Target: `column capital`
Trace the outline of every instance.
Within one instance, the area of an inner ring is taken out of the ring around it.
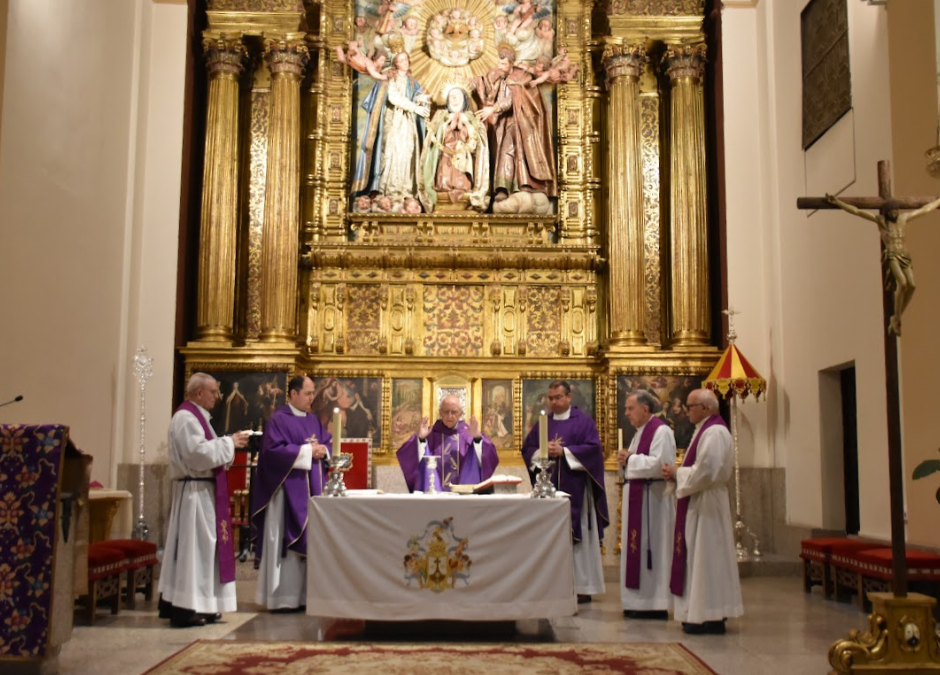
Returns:
[[[309,52],[304,37],[305,33],[289,33],[278,37],[264,39],[264,57],[272,74],[284,73],[302,77],[309,60]]]
[[[235,35],[209,31],[204,31],[203,36],[203,47],[207,66],[210,76],[226,73],[238,77],[244,68],[247,57],[247,51],[240,35]]]
[[[608,79],[612,81],[619,77],[624,76],[639,79],[649,60],[644,43],[627,43],[610,41],[606,44],[603,51],[602,60]]]
[[[672,44],[668,45],[663,58],[664,67],[671,81],[686,78],[701,81],[703,75],[707,49],[704,43],[678,45]]]

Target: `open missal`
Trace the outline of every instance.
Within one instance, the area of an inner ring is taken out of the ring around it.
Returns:
[[[519,477],[502,474],[497,474],[484,481],[474,485],[450,485],[450,490],[455,493],[462,494],[489,494],[493,493],[502,494],[506,493],[513,494],[517,493],[517,486],[523,481]]]

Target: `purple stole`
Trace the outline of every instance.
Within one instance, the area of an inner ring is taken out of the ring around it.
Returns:
[[[691,495],[677,499],[674,542],[675,542],[670,581],[670,590],[674,595],[683,596],[687,558],[686,533],[686,519]],[[683,460],[682,467],[692,466],[695,461],[699,440],[707,429],[715,425],[727,426],[724,421],[719,415],[715,414],[706,421],[694,438]]]
[[[636,589],[640,588],[640,544],[642,540],[642,529],[643,497],[650,484],[645,480],[640,479],[629,482],[628,502],[629,512],[627,529],[629,541],[627,548],[625,574],[625,588]],[[636,455],[648,455],[656,432],[664,423],[660,417],[651,417],[646,424],[640,437]],[[647,567],[652,570],[651,552],[648,556]]]
[[[215,508],[216,518],[217,552],[220,582],[226,583],[235,581],[235,571],[233,538],[226,471],[224,466],[218,466],[213,469],[215,484]],[[208,424],[196,405],[188,401],[184,401],[176,411],[185,410],[194,415],[202,427],[207,440],[212,440],[216,438]]]

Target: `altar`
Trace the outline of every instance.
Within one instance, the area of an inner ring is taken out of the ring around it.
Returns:
[[[569,503],[567,499],[532,499],[527,495],[379,494],[369,491],[350,491],[346,498],[314,497],[309,501],[307,587],[307,615],[382,621],[435,620],[505,621],[575,615],[576,609]]]

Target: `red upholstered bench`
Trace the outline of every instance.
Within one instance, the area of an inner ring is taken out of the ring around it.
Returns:
[[[124,553],[119,549],[107,547],[102,541],[88,545],[88,594],[83,596],[79,599],[83,604],[89,625],[94,623],[97,604],[101,600],[109,600],[111,614],[118,614],[120,609],[121,576],[126,567]]]
[[[855,565],[859,554],[865,551],[883,550],[888,552],[890,558],[890,547],[883,544],[875,544],[869,543],[866,547],[851,546],[833,546],[830,557],[830,576],[834,585],[834,595],[837,600],[847,599],[852,593],[858,593],[858,575]],[[864,602],[863,597],[859,602]]]
[[[859,608],[863,611],[867,611],[868,607],[867,593],[871,591],[882,592],[890,590],[893,558],[891,548],[883,548],[858,552],[855,556],[854,568]],[[917,589],[936,598],[940,589],[940,555],[924,551],[908,549],[906,555],[909,582],[912,590]]]
[[[146,600],[151,601],[153,597],[153,588],[154,568],[158,561],[156,543],[131,539],[119,539],[102,542],[109,547],[121,550],[125,558],[126,574],[126,597],[125,602],[128,609],[134,609],[135,605],[137,592],[143,592]]]
[[[802,539],[800,557],[803,561],[803,571],[804,591],[810,593],[813,585],[821,585],[825,597],[830,598],[836,589],[834,573],[831,567],[832,559],[832,553],[834,548],[841,554],[849,554],[855,551],[872,548],[879,545],[870,542],[842,537]]]

